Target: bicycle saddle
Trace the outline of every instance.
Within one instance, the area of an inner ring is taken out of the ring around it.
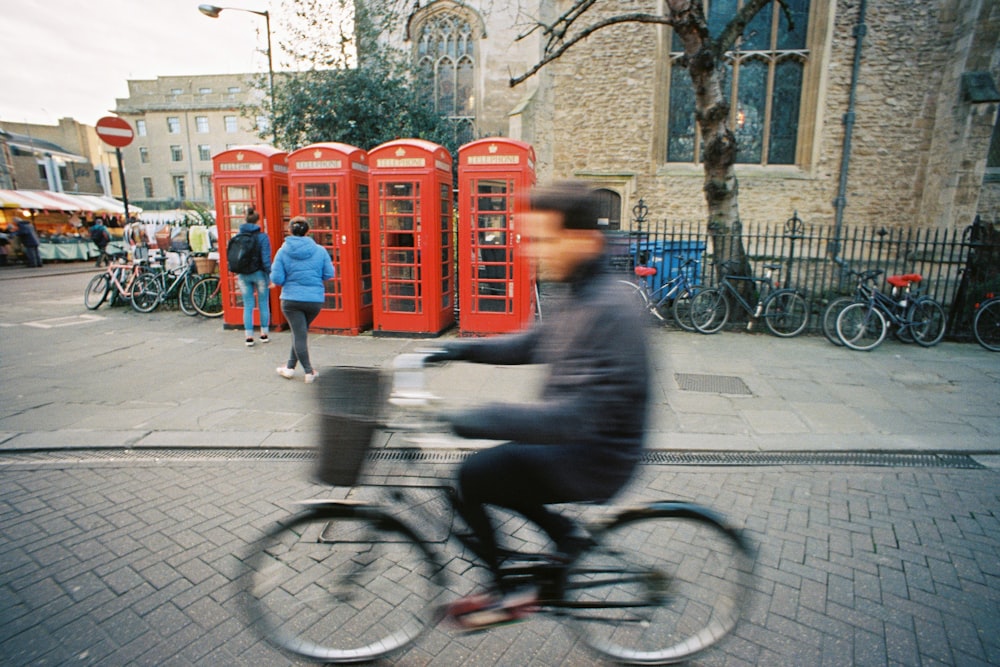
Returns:
[[[901,288],[910,286],[912,284],[918,283],[922,281],[922,277],[920,274],[911,273],[907,274],[903,274],[890,276],[885,280],[892,286]]]
[[[641,277],[648,277],[656,274],[658,270],[654,267],[642,266],[635,266],[634,271],[635,275]]]

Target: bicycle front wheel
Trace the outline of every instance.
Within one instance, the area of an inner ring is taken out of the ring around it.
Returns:
[[[714,288],[710,288],[701,291],[692,298],[690,305],[690,319],[693,327],[701,333],[710,334],[717,332],[725,325],[728,320],[730,308],[728,300],[720,290]]]
[[[429,550],[405,524],[373,507],[327,504],[303,512],[275,526],[254,544],[246,562],[249,569],[244,601],[252,625],[273,645],[291,654],[314,661],[340,663],[366,662],[377,659],[409,645],[434,622],[442,587],[442,570]]]
[[[134,310],[144,313],[149,313],[155,310],[159,306],[161,299],[161,292],[162,286],[157,276],[152,273],[143,273],[138,276],[132,288],[131,297],[131,304]]]
[[[220,278],[215,275],[209,275],[198,280],[191,289],[191,300],[193,308],[200,314],[206,317],[220,317],[223,313]]]
[[[1000,299],[994,299],[983,304],[976,313],[973,324],[973,332],[978,343],[987,350],[994,351],[1000,351]]]
[[[192,288],[197,279],[190,274],[185,277],[178,290],[178,304],[183,313],[190,316],[198,316],[198,311],[194,308],[191,296]]]
[[[837,319],[837,333],[846,346],[854,350],[865,351],[875,348],[883,341],[886,335],[887,325],[884,317],[881,312],[867,303],[859,302],[850,305],[843,309]]]
[[[87,286],[85,292],[85,305],[88,310],[96,310],[103,304],[107,297],[110,289],[110,281],[107,273],[101,273],[92,277]]]
[[[734,628],[751,591],[752,561],[749,548],[737,532],[727,527],[705,509],[685,503],[658,503],[618,516],[609,527],[593,535],[598,545],[580,556],[568,569],[563,598],[571,630],[596,651],[616,661],[632,664],[658,665],[685,661],[717,643]]]
[[[802,296],[791,290],[785,290],[772,293],[766,302],[764,309],[764,316],[766,324],[771,333],[780,337],[792,337],[801,333],[807,325],[809,313],[807,303]]]
[[[910,324],[909,329],[915,341],[923,347],[930,347],[935,345],[943,339],[945,332],[945,322],[946,316],[943,308],[938,302],[931,298],[923,298],[915,301],[907,315]]]

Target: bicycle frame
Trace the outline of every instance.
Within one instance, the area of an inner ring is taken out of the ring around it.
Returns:
[[[687,259],[678,268],[678,272],[663,284],[655,290],[649,292],[644,278],[641,282],[642,286],[647,289],[650,303],[653,307],[659,308],[665,303],[695,286],[688,277],[688,273],[684,270],[689,267],[697,264],[697,260]],[[662,294],[662,296],[656,296]]]
[[[775,289],[771,276],[772,270],[768,269],[764,277],[724,275],[720,283],[719,287],[729,294],[743,310],[757,319],[761,314],[762,306],[766,298]],[[751,283],[758,292],[758,299],[755,306],[742,297],[734,282],[740,282]]]

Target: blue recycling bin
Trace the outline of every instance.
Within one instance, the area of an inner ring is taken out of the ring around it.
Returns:
[[[705,241],[687,240],[668,240],[651,239],[635,241],[630,248],[632,257],[640,264],[656,268],[657,273],[646,278],[648,288],[653,292],[658,289],[681,269],[681,265],[688,259],[695,259],[700,260],[705,253],[706,245]],[[684,269],[690,281],[697,282],[700,277],[698,264]]]

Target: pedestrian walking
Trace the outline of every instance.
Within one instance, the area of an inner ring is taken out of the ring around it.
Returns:
[[[287,379],[293,378],[296,367],[300,362],[304,370],[306,383],[313,383],[319,375],[313,367],[309,356],[307,336],[309,326],[318,315],[325,300],[325,282],[334,278],[334,271],[329,252],[307,236],[310,227],[306,218],[299,216],[290,221],[291,236],[287,237],[275,256],[270,277],[272,283],[281,287],[281,308],[294,336],[287,365],[277,368],[277,373]]]
[[[100,252],[94,266],[110,265],[110,258],[107,253],[106,249],[110,241],[110,234],[107,227],[104,224],[103,218],[96,216],[89,230],[90,238]]]

